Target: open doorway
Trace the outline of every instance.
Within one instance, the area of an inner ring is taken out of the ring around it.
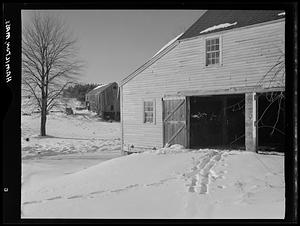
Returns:
[[[285,139],[285,97],[284,92],[270,92],[266,93],[257,93],[258,99],[258,146],[259,150],[268,151],[284,151]]]
[[[241,149],[245,149],[245,94],[237,94],[233,95],[224,95],[202,96],[190,96],[190,148],[222,148]]]

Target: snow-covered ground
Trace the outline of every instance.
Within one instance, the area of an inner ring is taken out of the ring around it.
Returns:
[[[22,172],[22,191],[26,190],[30,190],[40,183],[46,181],[65,175],[80,171],[104,161],[121,156],[120,137],[120,123],[116,122],[105,122],[96,116],[96,114],[86,110],[76,110],[76,107],[82,107],[80,102],[73,99],[66,99],[60,108],[56,108],[54,112],[50,112],[47,118],[47,136],[43,138],[39,136],[40,124],[40,117],[39,113],[32,113],[32,108],[22,106],[22,112],[28,114],[22,114],[21,118]],[[71,107],[74,111],[75,115],[67,115],[63,113],[66,106]]]
[[[104,122],[95,116],[81,113],[82,115],[77,114],[73,115],[67,115],[63,113],[51,113],[47,118],[47,137],[40,137],[39,135],[40,117],[38,113],[30,116],[22,116],[22,158],[25,159],[50,155],[91,152],[103,150],[116,150],[120,151],[120,122]]]
[[[49,137],[45,138],[38,138],[39,124],[38,115],[22,116],[22,143],[23,147],[21,213],[21,218],[178,218],[223,219],[227,218],[284,219],[285,209],[284,156],[275,153],[266,155],[239,151],[215,150],[210,149],[188,150],[178,145],[142,153],[120,156],[120,123],[112,123],[99,121],[95,116],[87,112],[80,115],[67,116],[61,113],[50,114],[47,125]],[[24,140],[29,137],[29,141]]]
[[[78,107],[80,107],[80,103],[73,100],[68,102],[68,106],[72,107],[74,111],[74,115],[67,115],[62,112],[51,112],[47,117],[47,137],[39,137],[40,125],[40,113],[34,113],[30,115],[22,115],[21,121],[22,145],[22,159],[29,159],[38,158],[60,154],[81,153],[101,151],[116,151],[120,152],[120,122],[106,122],[97,117],[96,114],[87,110],[74,110]]]

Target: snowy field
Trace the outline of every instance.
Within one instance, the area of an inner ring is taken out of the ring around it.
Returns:
[[[105,122],[89,113],[84,114],[86,110],[82,110],[80,114],[71,115],[67,115],[63,113],[52,113],[47,116],[47,136],[43,138],[39,136],[40,118],[39,114],[34,114],[30,116],[22,116],[22,158],[27,159],[38,158],[46,156],[51,156],[59,154],[85,153],[108,150],[113,151],[120,151],[120,122]]]
[[[285,209],[284,156],[279,154],[260,154],[238,151],[214,150],[210,149],[194,150],[188,150],[178,145],[134,155],[120,156],[120,123],[114,122],[103,122],[94,115],[84,110],[69,116],[62,113],[51,113],[48,118],[47,125],[48,138],[39,138],[39,115],[22,115],[22,195],[21,200],[22,218],[145,218],[149,219],[158,218],[242,219],[284,219]]]

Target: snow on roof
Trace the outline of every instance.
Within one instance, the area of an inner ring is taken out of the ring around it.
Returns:
[[[161,52],[169,46],[179,38],[183,33],[180,34],[174,38],[161,48],[152,58],[159,54]]]
[[[285,12],[281,12],[281,13],[276,14],[279,16],[284,16],[285,14]]]
[[[205,35],[209,33],[199,33],[202,31],[215,25],[227,23],[231,23],[238,22],[235,26],[224,27],[216,30],[212,30],[210,33],[223,31],[224,30],[228,30],[232,28],[245,27],[251,25],[262,23],[270,21],[277,20],[285,15],[280,14],[283,13],[283,9],[279,10],[208,10],[202,15],[200,17],[192,26],[190,26],[187,30],[178,40],[183,40],[189,38],[196,37],[200,35]]]
[[[90,96],[88,95],[93,95],[97,93],[101,92],[111,85],[112,84],[114,83],[109,83],[107,84],[103,84],[96,87],[90,91],[86,94],[86,95]]]
[[[212,31],[219,29],[228,27],[233,26],[234,26],[238,23],[236,22],[232,23],[225,23],[213,26],[206,29],[200,32],[200,34]]]
[[[108,84],[104,84],[100,85],[94,88],[93,90],[96,90],[102,87],[107,85]]]

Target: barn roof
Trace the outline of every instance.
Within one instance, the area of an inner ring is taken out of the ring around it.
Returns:
[[[266,22],[281,19],[285,17],[285,13],[284,10],[207,10],[201,17],[182,34],[178,36],[172,40],[165,46],[160,50],[148,61],[128,76],[121,81],[120,86],[125,84],[144,70],[155,62],[162,56],[172,49],[181,41],[185,39],[191,38],[216,32],[227,30],[235,28],[243,27]]]
[[[195,37],[204,34],[212,33],[230,29],[234,28],[243,27],[260,23],[266,22],[283,18],[285,14],[283,10],[208,10],[189,28],[187,30],[179,39],[180,40]]]
[[[100,85],[96,87],[85,95],[92,95],[97,94],[102,92],[106,89],[112,85],[117,85],[117,84],[116,82],[112,82],[114,83],[104,84]]]

